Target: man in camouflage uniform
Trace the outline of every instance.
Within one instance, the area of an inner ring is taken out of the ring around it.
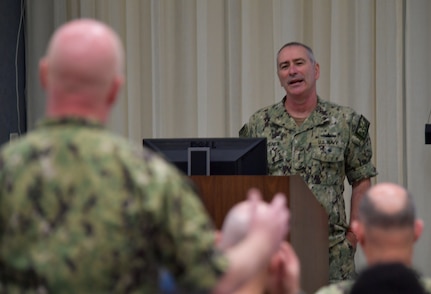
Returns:
[[[281,86],[286,90],[286,95],[281,102],[257,111],[240,130],[240,137],[266,137],[268,150],[268,171],[270,175],[290,175],[299,174],[326,210],[329,217],[329,259],[330,282],[348,279],[355,275],[354,257],[356,246],[356,240],[346,220],[345,205],[343,196],[345,176],[352,186],[351,211],[350,220],[355,219],[358,201],[364,192],[371,184],[370,178],[378,174],[371,162],[372,152],[368,131],[369,123],[367,119],[350,108],[337,105],[323,100],[317,96],[316,82],[320,74],[319,64],[315,60],[312,50],[306,45],[295,42],[284,45],[277,54],[277,71]]]
[[[276,196],[267,213],[257,215],[251,211],[254,222],[244,242],[223,253],[216,249],[213,227],[195,191],[186,178],[156,155],[108,132],[103,126],[109,115],[123,81],[123,50],[119,38],[109,27],[95,20],[81,19],[65,24],[57,30],[50,42],[46,57],[40,61],[40,78],[47,95],[46,119],[33,131],[22,138],[7,144],[0,151],[0,293],[157,293],[158,270],[167,268],[187,293],[231,292],[267,263],[286,236],[288,212],[282,195]],[[253,191],[249,197],[253,205],[259,203],[259,192]]]
[[[415,209],[412,197],[404,188],[396,184],[390,183],[381,183],[370,188],[361,201],[359,205],[358,217],[351,225],[364,252],[369,267],[373,267],[380,264],[387,264],[400,263],[408,267],[412,268],[412,262],[414,245],[422,233],[423,227],[423,221],[416,218]],[[321,288],[316,294],[340,294],[349,293],[354,285],[355,281],[344,281]],[[431,279],[420,276],[420,281],[427,293],[431,293]]]

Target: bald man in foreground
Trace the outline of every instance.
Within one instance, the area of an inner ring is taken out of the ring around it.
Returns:
[[[179,285],[189,293],[231,293],[253,277],[279,248],[287,233],[288,212],[283,195],[276,195],[266,212],[257,214],[253,208],[249,211],[252,222],[243,241],[223,252],[215,247],[215,235],[213,227],[194,189],[183,175],[156,155],[107,131],[104,127],[124,80],[123,73],[124,57],[121,42],[113,30],[98,21],[83,19],[66,23],[57,30],[50,41],[46,55],[40,62],[40,81],[46,92],[46,117],[35,130],[23,137],[2,147],[0,151],[0,293],[156,293],[159,268],[167,268],[174,276]],[[261,202],[259,192],[254,190],[248,194],[250,206],[255,207]]]
[[[358,219],[353,222],[352,228],[365,255],[369,267],[384,264],[390,264],[399,263],[411,268],[413,255],[414,245],[422,233],[423,228],[423,224],[422,220],[416,218],[415,208],[412,197],[404,187],[391,183],[381,183],[370,188],[361,201],[359,207]],[[330,285],[319,290],[317,294],[335,294],[350,293],[355,281],[345,281],[337,284]],[[431,279],[420,277],[420,281],[427,293],[431,293]]]

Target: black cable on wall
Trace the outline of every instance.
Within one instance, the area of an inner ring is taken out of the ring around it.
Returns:
[[[26,109],[25,86],[26,81],[25,66],[25,0],[0,0],[0,54],[1,58],[0,75],[0,144],[7,142],[12,138],[26,132]]]

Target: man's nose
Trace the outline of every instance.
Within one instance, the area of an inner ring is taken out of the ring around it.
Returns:
[[[291,65],[289,68],[289,75],[295,75],[297,72],[297,67],[295,65]]]

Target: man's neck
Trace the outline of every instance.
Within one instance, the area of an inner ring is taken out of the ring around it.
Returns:
[[[47,108],[46,116],[50,118],[78,117],[85,119],[89,119],[98,121],[103,124],[105,123],[107,115],[103,109],[96,110],[92,110],[72,105],[68,107]]]
[[[410,228],[402,229],[392,229],[374,228],[368,230],[366,237],[368,240],[364,243],[363,250],[367,259],[367,263],[371,265],[372,264],[386,262],[401,262],[407,266],[411,266],[415,239],[414,238],[414,234]]]
[[[386,250],[380,251],[368,252],[367,257],[367,261],[368,265],[371,265],[379,263],[394,262],[399,262],[407,266],[411,266],[412,262],[413,248],[392,248],[394,249],[387,248]]]
[[[316,93],[312,93],[311,95],[304,97],[300,97],[286,96],[286,99],[284,105],[287,112],[293,117],[300,119],[304,119],[308,117],[312,111],[316,108],[318,100],[317,95]]]

